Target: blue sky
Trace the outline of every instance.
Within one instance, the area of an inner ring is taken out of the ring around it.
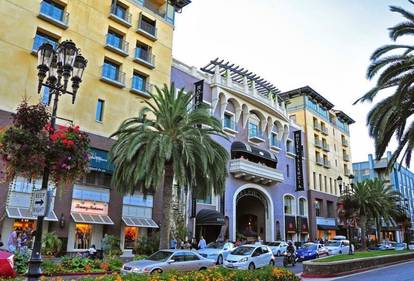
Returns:
[[[212,59],[219,57],[247,68],[272,82],[283,91],[309,85],[357,121],[351,128],[351,144],[353,162],[367,160],[367,154],[374,152],[373,141],[369,138],[366,126],[366,115],[370,108],[370,104],[352,106],[353,102],[367,91],[374,84],[366,80],[365,75],[371,53],[378,47],[391,42],[388,36],[388,28],[403,20],[400,16],[389,11],[389,5],[399,6],[414,10],[414,6],[403,0],[255,0],[195,0],[176,17],[176,28],[174,36],[174,57],[190,65],[202,67]]]

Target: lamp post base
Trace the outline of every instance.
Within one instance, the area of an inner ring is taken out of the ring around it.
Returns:
[[[33,253],[29,261],[29,266],[27,275],[28,279],[28,281],[38,281],[42,275],[41,265],[42,261],[42,258],[39,252],[34,254]]]

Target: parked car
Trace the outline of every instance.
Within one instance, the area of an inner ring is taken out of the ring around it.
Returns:
[[[397,249],[397,251],[406,250],[407,248],[407,243],[395,243],[394,247],[396,251]]]
[[[138,273],[160,273],[173,270],[176,271],[187,271],[202,270],[216,266],[215,265],[215,261],[210,260],[203,257],[194,251],[188,250],[160,250],[153,254],[147,258],[142,260],[134,261],[124,264],[121,270],[121,274]]]
[[[349,240],[329,240],[329,241],[325,243],[325,246],[328,250],[329,255],[336,255],[346,253],[350,252],[349,251],[350,244]]]
[[[234,250],[235,247],[233,243],[229,242],[210,242],[205,249],[199,250],[198,251],[199,254],[205,258],[210,259],[216,261],[217,264],[221,265],[230,252]]]
[[[268,246],[262,245],[244,245],[238,247],[230,253],[224,261],[224,266],[227,268],[242,269],[246,269],[251,270],[269,265],[275,266],[275,259],[273,255],[272,251]]]
[[[410,250],[414,250],[414,241],[410,241],[410,242],[408,246]]]
[[[276,242],[271,242],[265,243],[270,249],[271,247],[272,252],[274,256],[279,256],[283,254],[285,252],[288,245],[286,242],[282,241],[274,241]]]
[[[0,250],[0,277],[5,277],[12,278],[16,276],[16,273],[13,268],[14,266],[14,255],[11,253],[6,251]]]
[[[318,258],[321,256],[325,256],[329,255],[328,249],[323,246],[322,244],[310,243],[305,243],[302,247],[298,248],[296,254],[298,261],[303,261]]]

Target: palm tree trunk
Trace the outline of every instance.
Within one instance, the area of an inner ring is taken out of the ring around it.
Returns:
[[[173,186],[174,172],[173,167],[171,162],[167,162],[165,166],[165,170],[163,190],[163,194],[162,201],[164,212],[161,221],[160,238],[159,249],[169,249],[169,244],[170,238],[169,240],[171,224],[170,217],[171,217],[172,197],[172,190]]]
[[[366,216],[360,216],[360,220],[361,234],[361,247],[364,252],[367,248],[366,234],[367,220]]]
[[[377,218],[376,220],[377,228],[377,243],[380,243],[382,239],[381,240],[382,229],[381,218]]]

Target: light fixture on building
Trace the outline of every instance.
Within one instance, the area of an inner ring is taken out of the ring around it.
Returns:
[[[63,213],[62,213],[59,219],[59,226],[62,230],[65,226],[65,217]]]

